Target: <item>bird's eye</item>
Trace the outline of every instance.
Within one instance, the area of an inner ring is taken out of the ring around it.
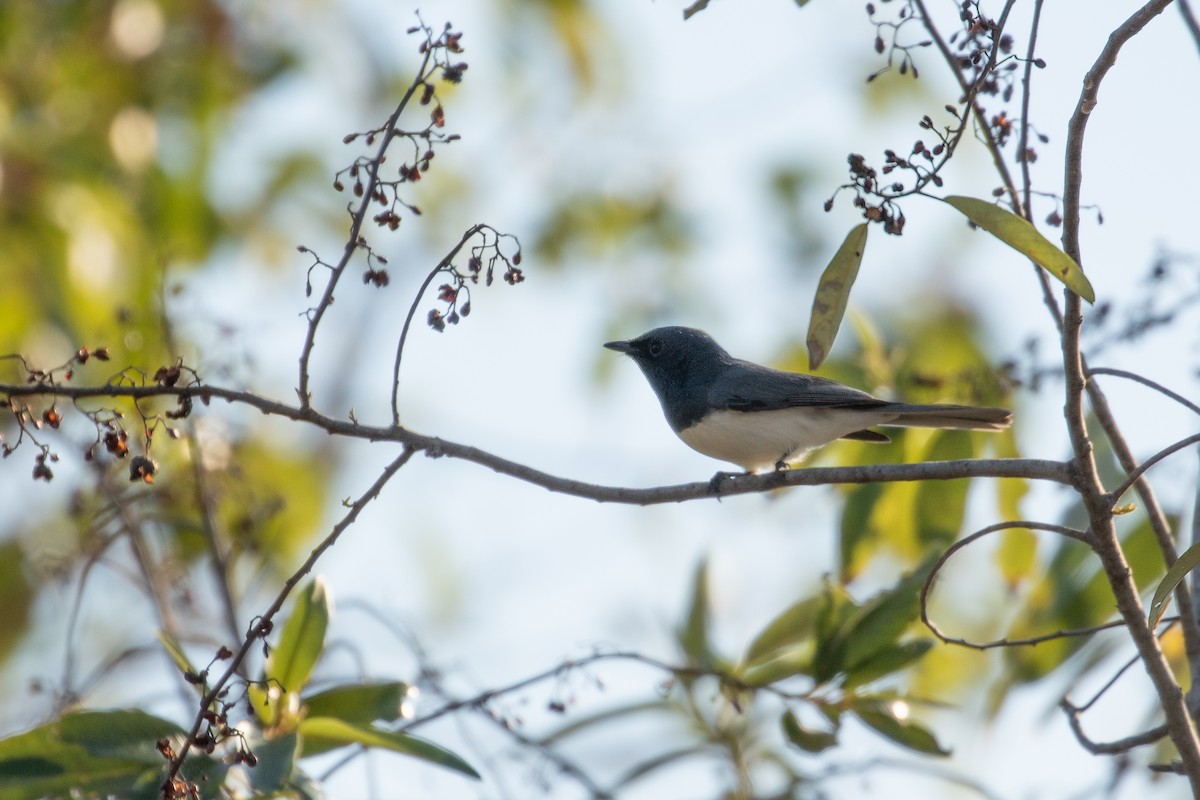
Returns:
[[[655,339],[649,342],[647,346],[647,351],[652,357],[656,357],[662,352],[663,346],[659,340]]]

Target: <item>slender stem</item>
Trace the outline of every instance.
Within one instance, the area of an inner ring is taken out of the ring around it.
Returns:
[[[387,465],[372,485],[349,507],[347,512],[326,537],[312,550],[307,558],[287,580],[270,606],[250,624],[240,648],[230,658],[228,666],[200,700],[199,709],[187,736],[169,765],[162,784],[164,788],[170,786],[177,776],[190,749],[205,721],[206,715],[220,697],[225,686],[236,673],[257,641],[266,635],[269,623],[282,607],[288,596],[303,577],[309,574],[319,559],[355,521],[366,506],[377,497],[392,476],[410,460],[415,451],[406,447],[401,454]]]
[[[418,307],[435,277],[449,266],[464,246],[475,236],[489,228],[483,224],[476,224],[467,230],[459,241],[441,260],[427,276],[417,291],[407,313],[398,342],[394,362],[391,401],[393,416],[393,425],[398,427],[400,423],[399,400],[400,366],[410,328]]]
[[[366,219],[370,205],[375,199],[375,191],[379,181],[379,171],[388,148],[397,133],[396,129],[400,116],[417,90],[425,84],[429,77],[429,66],[435,49],[430,47],[425,50],[423,62],[413,81],[384,125],[380,143],[375,155],[367,163],[367,178],[358,207],[351,214],[350,227],[341,257],[333,267],[321,297],[311,312],[299,361],[299,384],[297,390],[302,408],[310,408],[312,399],[310,388],[309,364],[318,327],[326,312],[333,303],[334,291],[345,270],[359,246],[361,229]]]
[[[1177,5],[1183,17],[1185,24],[1195,43],[1200,50],[1200,23],[1191,7],[1190,0],[1177,0]]]
[[[1019,151],[1022,180],[1022,202],[1019,211],[1028,221],[1033,222],[1032,209],[1032,181],[1030,171],[1030,161],[1028,157],[1030,125],[1029,121],[1032,91],[1032,82],[1037,40],[1044,0],[1035,0],[1025,64],[1022,89]],[[1047,272],[1036,265],[1031,265],[1039,283],[1044,303],[1061,336],[1062,330],[1062,312]]]
[[[979,650],[1024,645],[1033,645],[1059,638],[1088,635],[1108,628],[1122,626],[1124,622],[1116,622],[1084,629],[1063,630],[1024,639],[1002,639],[982,643],[946,635],[931,619],[928,612],[928,600],[940,571],[956,553],[987,536],[1000,531],[1014,529],[1027,529],[1051,532],[1091,545],[1092,540],[1089,532],[1064,526],[1024,520],[997,523],[983,528],[955,542],[940,555],[931,568],[922,586],[919,596],[920,617],[924,625],[942,642]]]
[[[1144,385],[1177,402],[1195,413],[1200,415],[1200,406],[1181,395],[1167,388],[1156,382],[1135,373],[1119,369],[1099,367],[1088,367],[1087,372],[1088,377],[1099,375],[1107,375],[1127,379]]]
[[[187,435],[192,457],[191,462],[195,493],[195,500],[199,515],[201,529],[210,552],[213,575],[222,599],[224,619],[231,641],[236,641],[241,633],[238,623],[238,610],[231,583],[232,577],[225,547],[216,528],[216,504],[209,487],[209,480],[203,464],[203,453],[194,425],[189,425]]]
[[[934,24],[923,0],[914,0],[914,4],[921,16],[932,40],[955,77],[966,102],[966,109],[962,120],[964,128],[972,112],[978,121],[977,129],[982,136],[995,168],[1013,203],[1020,203],[1016,188],[1000,147],[984,116],[984,110],[976,98],[987,72],[994,66],[998,48],[994,46],[990,55],[987,69],[983,70],[974,85],[968,84],[959,66],[959,62]],[[1009,14],[1015,4],[1015,0],[1007,0],[993,33],[997,43]]]
[[[1187,447],[1200,442],[1200,434],[1195,434],[1172,444],[1156,453],[1139,464],[1127,475],[1126,479],[1108,494],[1113,503],[1117,502],[1129,489],[1141,482],[1143,474],[1153,466],[1167,457]],[[1170,546],[1174,549],[1175,545],[1173,541]],[[1173,556],[1171,560],[1173,562],[1177,556]]]

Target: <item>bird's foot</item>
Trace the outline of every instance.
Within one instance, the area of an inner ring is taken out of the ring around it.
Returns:
[[[732,481],[751,473],[743,473],[719,471],[711,479],[708,485],[709,493],[716,496],[719,502],[721,497],[721,484],[725,481]]]

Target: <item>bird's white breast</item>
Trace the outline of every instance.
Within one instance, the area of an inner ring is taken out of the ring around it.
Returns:
[[[883,412],[808,407],[748,412],[724,410],[711,412],[695,425],[678,432],[679,437],[694,450],[714,458],[736,464],[751,472],[772,469],[778,463],[798,460],[805,452],[867,427],[887,422],[896,415]]]

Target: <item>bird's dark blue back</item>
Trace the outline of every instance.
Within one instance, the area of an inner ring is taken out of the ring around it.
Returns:
[[[732,357],[706,333],[696,329],[673,326],[653,330],[631,341],[630,354],[640,366],[660,401],[669,423],[676,432],[687,429],[715,410],[760,411],[805,406],[819,406],[843,408],[875,408],[887,403],[866,393],[820,377],[779,371]]]

